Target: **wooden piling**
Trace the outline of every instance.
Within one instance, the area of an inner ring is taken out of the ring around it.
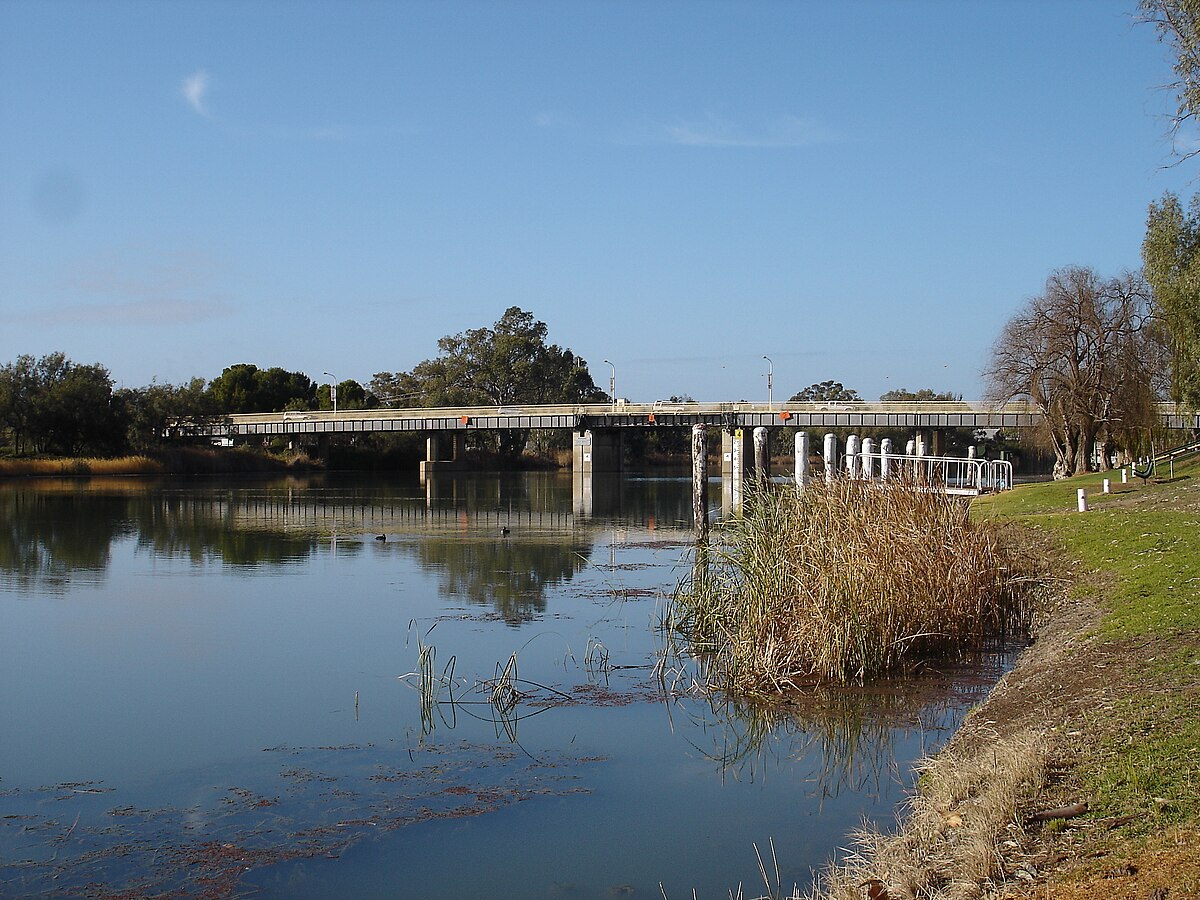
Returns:
[[[881,440],[880,449],[881,456],[880,465],[880,478],[883,482],[889,480],[891,473],[891,461],[889,457],[893,452],[893,444],[892,439],[886,437]]]
[[[754,456],[754,477],[757,482],[764,483],[768,481],[770,476],[769,436],[767,427],[759,426],[754,428],[752,435]]]
[[[835,434],[831,433],[827,433],[824,437],[824,456],[825,478],[827,484],[831,484],[837,476],[838,461],[837,454],[837,438]]]
[[[692,470],[693,506],[696,540],[702,542],[707,540],[709,524],[708,517],[707,437],[707,430],[703,424],[695,424],[692,428]]]

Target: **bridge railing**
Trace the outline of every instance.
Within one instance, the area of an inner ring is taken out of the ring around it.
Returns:
[[[1011,461],[986,459],[971,457],[944,457],[922,456],[865,451],[854,456],[843,457],[842,473],[847,476],[876,481],[888,481],[905,480],[925,488],[966,493],[988,493],[1011,489],[1013,485],[1013,469]]]

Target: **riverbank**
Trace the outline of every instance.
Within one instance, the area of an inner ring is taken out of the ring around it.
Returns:
[[[886,900],[915,897],[976,898],[1119,898],[1154,900],[1200,897],[1200,467],[1193,464],[1168,481],[1118,485],[1103,495],[1101,474],[1021,487],[1011,493],[977,501],[972,515],[1014,521],[1025,529],[1031,547],[1052,559],[1060,590],[1043,611],[1034,642],[983,705],[973,711],[948,747],[923,768],[919,789],[897,835],[860,834],[857,855],[842,861],[823,885],[822,897]],[[1087,489],[1092,510],[1076,512],[1076,490]]]
[[[321,471],[325,468],[321,462],[300,454],[280,456],[238,448],[173,448],[138,455],[110,458],[0,458],[0,478],[63,477],[83,477],[137,475],[255,474]]]

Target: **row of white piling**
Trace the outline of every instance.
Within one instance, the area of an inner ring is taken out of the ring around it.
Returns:
[[[1086,489],[1080,487],[1077,491],[1077,508],[1079,512],[1085,512],[1089,510]],[[1102,480],[1102,493],[1107,494],[1111,493],[1111,483],[1110,479],[1106,478]],[[1123,467],[1121,471],[1121,484],[1127,484],[1129,471],[1127,467]]]

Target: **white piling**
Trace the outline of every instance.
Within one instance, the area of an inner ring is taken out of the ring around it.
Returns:
[[[1085,489],[1079,488],[1077,491],[1078,512],[1084,512],[1088,511],[1088,503]]]
[[[860,439],[858,435],[852,434],[847,437],[846,446],[846,453],[848,473],[849,477],[853,479],[859,478],[860,474]]]
[[[862,440],[861,462],[862,462],[861,469],[863,478],[869,481],[874,479],[875,472],[874,459],[874,441],[870,438],[866,438]]]
[[[967,458],[972,460],[977,458],[977,447],[974,445],[970,445],[967,449]]]
[[[883,438],[880,445],[880,452],[881,456],[880,463],[880,479],[884,481],[888,480],[891,474],[891,461],[889,458],[893,451],[893,443],[891,438]]]
[[[824,455],[825,479],[827,484],[832,484],[837,474],[837,436],[831,433],[827,433],[824,437]]]
[[[810,443],[808,431],[798,431],[795,436],[795,480],[798,487],[803,488],[807,485],[810,479],[810,468],[809,463]]]

